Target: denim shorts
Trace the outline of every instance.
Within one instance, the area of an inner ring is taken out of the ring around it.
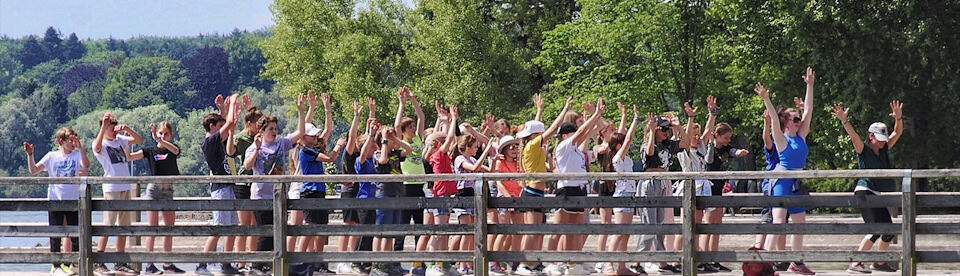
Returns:
[[[226,210],[221,211],[212,211],[213,215],[213,225],[223,225],[227,226],[238,225],[239,220],[236,211]],[[236,200],[232,186],[228,186],[211,192],[211,198],[215,200]]]

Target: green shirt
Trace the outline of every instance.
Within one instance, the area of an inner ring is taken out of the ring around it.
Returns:
[[[875,153],[868,143],[864,143],[863,149],[857,157],[859,169],[889,169],[893,168],[890,162],[888,154],[888,146],[886,145],[876,153]],[[857,181],[857,190],[863,190],[864,188],[875,192],[894,192],[896,189],[894,179],[878,178],[859,178]]]
[[[245,131],[242,131],[234,134],[234,143],[236,150],[234,157],[240,156],[241,165],[245,159],[246,150],[254,143],[254,137],[250,135]],[[248,170],[241,169],[239,174],[244,175],[252,175],[252,171]]]
[[[426,173],[423,164],[423,141],[419,136],[415,136],[412,141],[409,142],[413,150],[400,164],[403,175],[422,175]],[[423,184],[426,182],[420,181],[416,181],[412,182],[404,182],[404,184]]]

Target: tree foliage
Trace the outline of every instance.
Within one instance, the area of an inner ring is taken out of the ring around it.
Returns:
[[[189,77],[192,87],[197,92],[188,100],[191,104],[190,108],[200,108],[212,106],[212,100],[219,94],[225,93],[230,90],[233,84],[233,80],[229,72],[228,57],[223,48],[215,47],[201,49],[181,62]]]
[[[176,104],[176,111],[181,112],[187,111],[182,101],[192,98],[195,92],[191,90],[190,81],[185,71],[178,61],[162,57],[137,57],[126,60],[121,67],[108,70],[107,82],[103,92],[102,107],[115,108],[134,108],[144,106],[160,104]]]

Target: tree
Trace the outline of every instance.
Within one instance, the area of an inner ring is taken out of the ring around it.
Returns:
[[[264,65],[267,61],[258,45],[261,41],[265,39],[266,35],[262,33],[241,33],[237,31],[224,44],[224,49],[228,54],[230,74],[234,82],[233,90],[243,86],[253,87],[266,90],[272,88],[274,82],[268,79],[260,77],[261,72],[264,68]]]
[[[0,95],[4,95],[10,90],[6,90],[7,86],[14,77],[22,72],[22,66],[19,60],[19,55],[21,51],[19,43],[14,40],[0,38]]]
[[[122,66],[108,71],[107,76],[107,82],[103,92],[101,107],[110,108],[131,108],[159,104],[171,104],[178,113],[185,113],[187,107],[182,103],[192,97],[195,92],[190,89],[190,81],[187,74],[178,61],[162,57],[134,57],[126,60]]]
[[[56,129],[58,116],[62,116],[63,107],[57,101],[62,98],[58,97],[56,90],[48,87],[41,87],[31,97],[10,99],[0,107],[0,132],[4,133],[4,139],[0,139],[0,152],[6,153],[0,156],[0,167],[8,173],[19,173],[22,166],[26,164],[22,144],[25,140],[36,145],[35,152],[44,153],[51,150],[51,138]]]
[[[47,56],[42,45],[37,41],[36,37],[31,35],[27,37],[24,41],[23,46],[20,53],[19,59],[21,64],[23,65],[24,69],[28,69],[36,65],[44,62],[48,60]]]
[[[19,91],[21,95],[30,95],[37,89],[44,85],[51,87],[58,87],[62,75],[67,68],[60,60],[52,60],[34,66],[23,73],[14,77],[8,86],[8,91]]]
[[[105,78],[107,69],[103,66],[94,64],[79,64],[72,67],[63,73],[59,83],[60,95],[67,97],[71,95],[75,90],[89,82],[101,80]]]
[[[96,81],[87,82],[78,88],[67,97],[67,114],[68,118],[75,118],[88,113],[97,109],[102,100],[102,96],[105,85],[105,80],[101,79]]]
[[[57,30],[51,26],[46,31],[43,39],[42,44],[47,60],[58,59],[64,59],[64,51],[61,36],[58,30]]]
[[[63,59],[68,60],[73,60],[82,58],[86,52],[84,46],[79,40],[75,33],[71,33],[68,38],[64,43],[63,48]]]
[[[190,100],[190,107],[194,108],[210,107],[216,95],[228,92],[233,85],[233,79],[230,77],[228,59],[227,55],[222,48],[214,47],[200,49],[193,55],[181,61],[188,74],[192,86],[197,92]]]

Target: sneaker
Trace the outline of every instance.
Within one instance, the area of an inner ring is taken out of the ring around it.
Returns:
[[[358,264],[351,264],[350,269],[351,269],[351,273],[346,273],[348,274],[352,274],[365,275],[370,273],[370,270],[361,266]]]
[[[393,264],[391,268],[393,272],[397,273],[401,275],[405,275],[410,273],[410,270],[405,269],[400,262],[397,262]]]
[[[425,274],[425,276],[445,276],[445,272],[442,267],[438,266],[430,266],[432,267],[426,269]]]
[[[185,273],[185,271],[177,267],[173,264],[166,264],[164,265],[163,266],[163,272],[169,274],[181,274]]]
[[[128,263],[116,263],[114,266],[114,275],[135,275],[139,274],[139,272],[132,268],[130,264]]]
[[[859,263],[853,264],[852,264],[848,267],[846,271],[850,273],[859,273],[868,274],[873,272],[871,270],[866,268],[863,264],[858,262]]]
[[[335,273],[339,275],[346,274],[352,274],[351,264],[347,263],[339,263],[335,269]]]
[[[421,265],[422,266],[417,266],[413,267],[410,271],[410,274],[414,276],[425,276],[425,274],[427,269],[426,267]]]
[[[543,272],[547,275],[550,276],[560,276],[565,274],[566,272],[564,268],[559,265],[555,264],[551,264],[546,266]]]
[[[61,264],[59,268],[68,275],[76,275],[75,268],[73,265]]]
[[[212,274],[207,268],[207,264],[203,263],[202,263],[197,266],[194,273],[198,275],[212,275]]]
[[[608,264],[610,263],[599,262],[594,265],[594,271],[598,273],[602,273],[605,271],[605,267],[610,265]]]
[[[391,276],[391,274],[387,271],[379,267],[374,266],[370,271],[368,275],[371,276]]]
[[[55,267],[54,269],[53,267],[50,273],[51,276],[71,276],[75,274],[70,274],[64,271],[59,267]]]
[[[319,266],[315,269],[314,268],[314,273],[320,275],[333,275],[337,274],[335,272],[330,270],[327,267]]]
[[[163,271],[159,270],[155,265],[155,264],[150,263],[142,272],[142,275],[159,275],[163,274]]]
[[[891,264],[885,263],[875,263],[871,265],[871,269],[874,270],[884,272],[895,272],[898,270],[890,265]]]
[[[733,271],[729,268],[724,266],[718,262],[713,262],[715,263],[710,264],[714,269],[720,272],[731,272]]]
[[[565,270],[565,275],[589,275],[593,273],[594,273],[594,271],[593,267],[589,267],[582,264],[577,263],[570,266]]]
[[[490,263],[488,269],[488,274],[491,275],[501,276],[507,274],[502,267],[498,264],[494,262],[495,263]]]
[[[790,262],[778,262],[774,264],[774,267],[775,271],[787,271],[790,265]]]
[[[230,264],[228,263],[221,263],[221,268],[218,274],[223,275],[239,275],[244,274]]]
[[[247,275],[271,275],[271,271],[270,271],[269,267],[268,267],[264,265],[252,265],[247,273]]]
[[[665,266],[658,266],[658,272],[661,274],[678,274],[682,272],[681,269],[675,266],[668,264]]]
[[[94,266],[94,273],[100,275],[111,275],[114,273],[102,263],[95,263]]]
[[[514,274],[518,275],[527,276],[534,276],[539,275],[541,274],[537,272],[525,264],[520,264],[514,272]]]
[[[466,267],[462,267],[462,268],[457,270],[459,274],[459,275],[466,276],[472,276],[474,275],[474,271],[472,268]]]
[[[797,263],[795,262],[790,264],[788,271],[793,272],[804,275],[814,275],[817,274],[805,266],[805,264],[801,263]]]
[[[697,271],[700,273],[714,273],[719,272],[710,264],[699,264],[697,267]]]

